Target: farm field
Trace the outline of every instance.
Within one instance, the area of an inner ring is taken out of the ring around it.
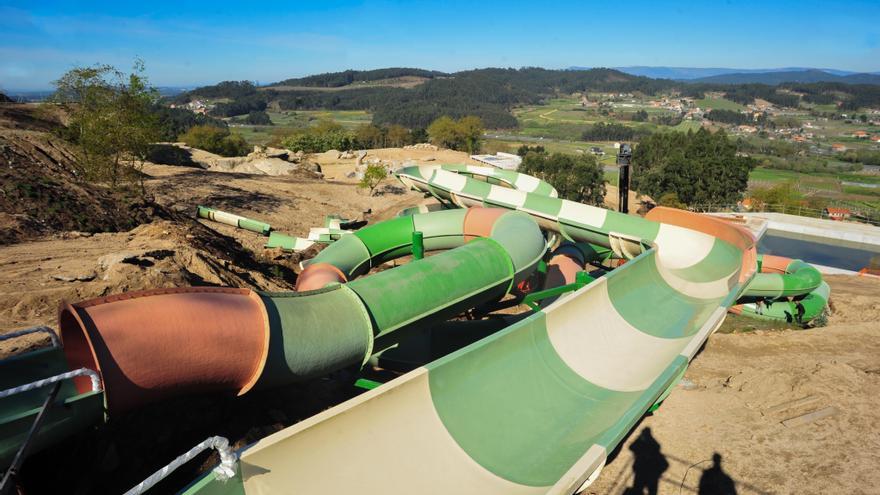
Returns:
[[[694,103],[699,107],[705,109],[733,110],[740,111],[746,109],[743,105],[724,98],[714,98],[709,97],[697,100]]]
[[[347,111],[315,110],[298,110],[296,111],[271,111],[267,112],[274,125],[270,126],[260,126],[241,124],[230,124],[232,131],[241,135],[251,144],[262,145],[270,141],[274,135],[283,134],[293,129],[308,127],[324,120],[331,120],[348,129],[353,129],[364,124],[369,124],[372,120],[372,114],[362,110]]]

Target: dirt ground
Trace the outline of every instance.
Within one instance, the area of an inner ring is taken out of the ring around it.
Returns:
[[[829,276],[835,310],[827,327],[809,330],[775,330],[739,331],[715,334],[691,365],[683,381],[655,414],[644,418],[587,493],[642,493],[631,488],[657,483],[660,493],[721,493],[727,478],[739,493],[878,493],[880,443],[880,278]],[[270,290],[290,290],[296,278],[296,257],[262,249],[264,237],[217,223],[191,220],[198,203],[265,221],[281,232],[305,236],[309,227],[322,226],[324,215],[333,213],[376,222],[424,200],[421,195],[401,189],[391,179],[381,195],[369,197],[345,176],[354,169],[354,161],[318,156],[325,178],[263,176],[213,172],[193,168],[147,165],[148,185],[157,202],[188,221],[160,220],[123,233],[59,234],[0,248],[0,332],[37,324],[53,325],[59,300],[77,300],[142,288],[197,284],[230,285]],[[200,397],[148,410],[97,428],[39,455],[34,465],[59,465],[56,475],[71,484],[54,485],[35,467],[25,467],[32,493],[50,493],[62,485],[72,493],[117,492],[134,484],[157,467],[209,434],[225,434],[240,446],[300,420],[356,393],[348,377],[324,380],[243,399]],[[467,157],[426,150],[376,150],[370,154],[386,161],[463,162]],[[40,338],[3,344],[1,357],[42,344]],[[713,453],[722,456],[720,465],[706,474],[716,488],[700,488],[700,480],[712,464]],[[194,471],[185,469],[169,484],[191,479]],[[812,412],[830,415],[810,421],[796,418]],[[163,424],[163,435],[144,434]]]

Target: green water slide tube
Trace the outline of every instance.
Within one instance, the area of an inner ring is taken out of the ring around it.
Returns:
[[[186,489],[186,493],[411,493],[520,494],[572,493],[596,478],[607,456],[639,420],[678,380],[691,359],[724,318],[754,273],[754,238],[719,220],[661,208],[653,214],[653,221],[482,181],[438,168],[422,169],[400,171],[401,181],[455,205],[503,207],[527,213],[545,229],[558,232],[573,241],[603,245],[630,259],[626,264],[494,334],[243,449],[234,478],[222,482],[211,472]],[[360,271],[366,257],[362,250],[359,256],[345,257],[349,270]],[[456,276],[459,271],[453,271],[433,273],[434,277]],[[394,300],[402,294],[389,289],[385,297]],[[387,243],[384,250],[394,251],[394,243]],[[383,462],[363,462],[374,457]]]
[[[197,206],[197,216],[199,217],[251,231],[264,235],[270,235],[271,227],[269,224],[250,219],[245,217],[226,212],[203,206]]]
[[[544,239],[536,224],[526,215],[514,212],[502,212],[493,216],[491,229],[485,237],[465,236],[469,211],[449,210],[398,218],[364,228],[335,242],[306,263],[300,282],[309,279],[309,273],[327,266],[344,274],[343,284],[321,283],[322,288],[291,293],[261,293],[269,315],[270,327],[282,329],[272,333],[278,341],[270,346],[270,354],[258,386],[271,386],[330,372],[360,355],[362,365],[372,355],[404,337],[405,332],[446,319],[475,306],[501,298],[534,270],[546,250]],[[449,250],[442,253],[358,279],[373,267],[411,253],[413,232],[422,232],[425,250]]]
[[[732,308],[732,312],[759,319],[801,324],[806,324],[823,314],[830,298],[830,288],[816,268],[805,262],[778,256],[759,255],[757,260],[759,272],[745,289],[738,305]]]

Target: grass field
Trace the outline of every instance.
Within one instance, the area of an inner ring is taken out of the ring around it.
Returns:
[[[299,127],[304,127],[315,123],[322,120],[332,120],[348,128],[353,128],[365,124],[369,124],[372,120],[372,115],[365,111],[293,111],[267,112],[271,120],[276,126]]]
[[[722,98],[703,98],[705,99],[696,100],[695,104],[701,108],[731,110],[741,111],[745,109],[744,106],[730,100]]]
[[[312,126],[323,120],[331,120],[338,123],[348,129],[354,129],[361,125],[368,124],[372,121],[372,115],[365,111],[340,111],[318,110],[316,111],[291,111],[267,112],[274,125],[269,126],[236,125],[232,127],[233,132],[240,134],[251,144],[265,144],[271,140],[275,134],[283,134],[294,129]]]

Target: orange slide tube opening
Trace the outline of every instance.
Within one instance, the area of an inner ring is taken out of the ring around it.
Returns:
[[[59,312],[59,325],[66,358],[71,369],[85,367],[98,371],[102,379],[108,411],[112,414],[127,411],[164,398],[196,392],[231,391],[241,395],[254,386],[262,371],[268,354],[269,334],[268,317],[257,293],[246,289],[216,288],[176,288],[133,292],[70,304],[63,303]],[[77,379],[73,382],[81,393],[90,390],[88,379]]]

